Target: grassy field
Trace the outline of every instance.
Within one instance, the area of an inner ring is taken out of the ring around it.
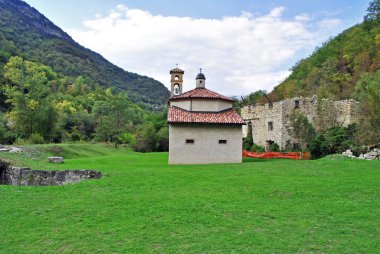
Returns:
[[[0,253],[380,253],[380,161],[338,160],[334,161],[323,159],[315,161],[265,160],[246,159],[243,164],[167,166],[167,153],[141,154],[99,145],[63,145],[62,153],[66,159],[64,165],[53,165],[45,162],[49,152],[44,152],[48,146],[30,146],[27,155],[0,154],[2,158],[6,157],[16,164],[30,166],[34,169],[100,169],[105,176],[101,179],[62,186],[36,187],[0,186]]]

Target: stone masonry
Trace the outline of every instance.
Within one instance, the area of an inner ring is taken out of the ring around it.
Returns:
[[[248,134],[248,125],[252,125],[252,134],[254,142],[259,145],[264,146],[269,142],[275,142],[283,149],[287,142],[295,143],[298,142],[289,135],[288,130],[290,123],[289,117],[294,110],[298,110],[304,114],[317,131],[326,129],[335,125],[339,125],[346,126],[353,123],[358,123],[360,118],[360,107],[359,102],[352,100],[347,100],[335,101],[327,99],[320,99],[315,95],[312,97],[301,97],[288,99],[272,103],[261,104],[246,106],[241,109],[241,115],[247,125],[243,126],[243,135],[245,138]]]
[[[0,160],[0,184],[6,185],[25,186],[37,186],[60,185],[64,185],[70,183],[75,183],[79,182],[83,180],[94,179],[98,179],[102,176],[101,172],[93,170],[73,170],[53,171],[43,170],[31,170],[30,168],[26,168],[12,167],[6,162]]]

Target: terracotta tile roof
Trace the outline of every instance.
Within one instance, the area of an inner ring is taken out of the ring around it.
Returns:
[[[226,110],[219,112],[193,112],[189,111],[176,107],[169,107],[168,114],[168,123],[194,123],[217,124],[227,124],[244,125],[245,123],[244,121],[235,110],[231,109]]]
[[[229,101],[233,102],[234,100],[230,98],[217,93],[212,91],[205,88],[198,88],[191,90],[184,93],[180,95],[174,97],[170,99],[171,101],[175,100],[179,100],[189,98],[201,98],[216,99],[220,99]]]

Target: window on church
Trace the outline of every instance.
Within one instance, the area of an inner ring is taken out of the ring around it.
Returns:
[[[272,122],[268,122],[268,131],[273,131],[273,122],[271,121]]]
[[[175,76],[174,80],[175,78],[175,80],[179,80],[179,76]]]
[[[227,140],[219,140],[219,144],[227,144]]]
[[[186,144],[194,144],[194,139],[186,139]]]
[[[300,101],[299,100],[295,100],[295,108],[299,108],[300,106]]]

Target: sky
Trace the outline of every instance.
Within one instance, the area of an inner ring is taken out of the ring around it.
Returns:
[[[25,0],[70,35],[75,41],[88,48],[103,55],[106,59],[126,70],[155,78],[170,88],[170,70],[178,66],[185,71],[184,80],[184,91],[195,88],[195,78],[201,67],[206,77],[206,87],[229,96],[243,96],[260,89],[270,91],[290,74],[290,69],[297,61],[308,56],[321,44],[346,29],[362,21],[370,0],[213,0],[193,0],[189,1],[171,0],[48,0]]]

